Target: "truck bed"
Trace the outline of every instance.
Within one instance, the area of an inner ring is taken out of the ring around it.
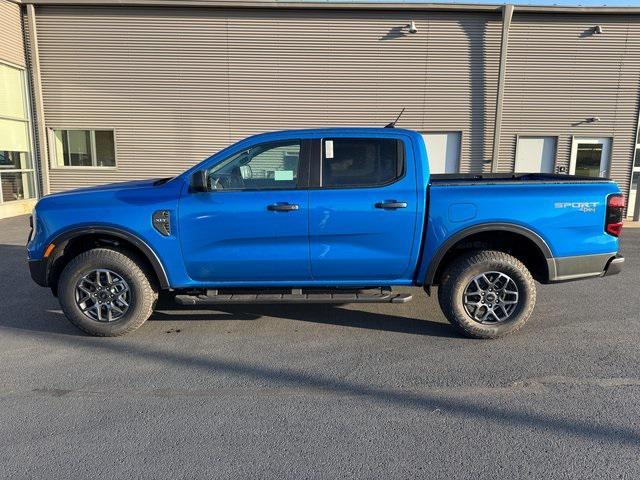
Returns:
[[[430,177],[432,185],[443,185],[504,184],[542,183],[561,184],[592,183],[608,183],[613,181],[606,178],[587,177],[562,174],[532,173],[493,173],[471,174],[432,174]]]

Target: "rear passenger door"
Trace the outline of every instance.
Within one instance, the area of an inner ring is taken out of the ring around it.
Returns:
[[[396,137],[337,136],[318,140],[312,162],[312,185],[309,200],[311,272],[314,280],[335,281],[342,283],[380,283],[393,280],[411,279],[413,272],[410,262],[417,220],[417,187],[414,157],[406,142]]]

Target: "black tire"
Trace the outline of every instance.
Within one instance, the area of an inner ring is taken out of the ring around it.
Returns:
[[[109,248],[96,248],[80,254],[67,264],[61,274],[58,285],[58,296],[63,311],[69,320],[82,331],[94,336],[118,336],[126,334],[139,328],[149,317],[153,311],[158,295],[153,278],[139,259],[133,254]],[[107,269],[115,273],[125,280],[130,290],[129,307],[121,318],[110,322],[102,322],[90,318],[84,314],[76,302],[76,286],[81,277],[96,269]]]
[[[477,250],[464,253],[449,264],[444,271],[438,290],[438,299],[443,312],[452,325],[467,336],[480,339],[492,339],[502,337],[518,330],[525,324],[534,309],[536,298],[536,289],[534,281],[529,271],[524,264],[514,257],[503,252],[488,250]],[[518,292],[518,302],[510,316],[501,322],[489,323],[483,323],[476,320],[468,313],[463,301],[466,288],[476,276],[488,272],[499,272],[508,276],[516,285]]]

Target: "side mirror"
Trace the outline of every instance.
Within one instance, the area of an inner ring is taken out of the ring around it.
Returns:
[[[199,170],[192,175],[191,180],[191,191],[196,192],[209,192],[210,190],[207,171],[205,170]]]

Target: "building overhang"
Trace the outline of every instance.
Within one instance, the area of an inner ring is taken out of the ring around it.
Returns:
[[[70,6],[118,6],[195,7],[243,8],[282,9],[369,10],[422,11],[434,10],[447,11],[491,12],[500,13],[505,4],[476,4],[448,3],[378,2],[355,1],[351,2],[343,1],[329,1],[319,2],[313,1],[241,0],[96,0],[8,0],[18,4],[43,6],[47,5]],[[539,13],[594,14],[640,14],[640,7],[616,7],[552,6],[514,5],[514,10],[521,12]]]

